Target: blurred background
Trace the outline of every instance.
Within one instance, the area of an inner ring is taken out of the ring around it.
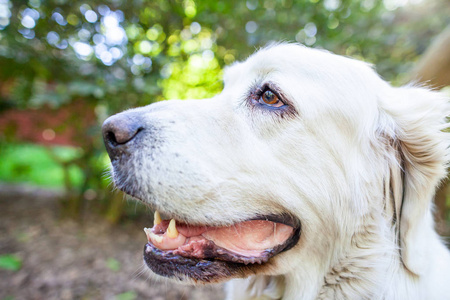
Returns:
[[[192,0],[105,0],[101,1],[75,0],[0,0],[0,299],[220,299],[223,295],[220,287],[192,288],[154,282],[142,265],[142,250],[146,240],[142,228],[152,226],[152,213],[140,204],[126,199],[122,193],[114,190],[108,175],[109,159],[104,149],[100,128],[107,116],[128,108],[139,106],[166,99],[204,98],[218,93],[222,88],[222,68],[236,61],[244,59],[256,49],[273,41],[293,41],[317,48],[323,48],[372,63],[382,77],[397,86],[412,80],[424,83],[449,94],[450,74],[450,0],[301,0],[196,1]],[[440,233],[449,238],[449,204],[447,183],[438,190],[436,201],[437,228]]]

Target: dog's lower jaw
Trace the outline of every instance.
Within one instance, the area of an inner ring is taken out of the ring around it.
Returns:
[[[372,222],[364,226],[346,242],[341,242],[349,245],[349,251],[342,253],[340,257],[332,261],[331,265],[318,266],[316,261],[304,260],[285,275],[273,276],[256,275],[243,280],[234,280],[228,284],[227,289],[229,294],[227,300],[254,299],[312,300],[363,299],[396,299],[392,297],[382,298],[388,295],[390,286],[386,286],[386,277],[393,276],[401,266],[400,257],[395,245],[394,232],[387,227],[377,226],[371,226],[380,222],[376,217],[368,217]],[[387,248],[384,244],[377,241],[390,239],[392,247]],[[323,253],[324,257],[328,255]]]

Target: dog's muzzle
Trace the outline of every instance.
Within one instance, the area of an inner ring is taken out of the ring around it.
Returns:
[[[228,224],[213,221],[200,223],[183,216],[184,212],[177,211],[177,201],[181,201],[179,195],[195,198],[202,187],[198,181],[193,186],[189,171],[192,167],[183,163],[189,158],[183,158],[179,165],[171,163],[182,155],[168,151],[166,146],[161,149],[161,144],[179,140],[183,130],[168,138],[164,130],[175,131],[170,120],[163,122],[140,111],[126,111],[110,117],[103,123],[102,130],[104,142],[112,163],[112,176],[116,187],[129,195],[163,212],[169,218],[165,220],[155,216],[154,227],[145,229],[147,240],[144,250],[144,261],[153,272],[161,276],[183,280],[188,278],[198,283],[219,282],[233,278],[244,278],[266,268],[271,263],[271,259],[294,247],[299,240],[301,232],[300,222],[286,212],[276,215],[261,215],[256,212],[246,220],[239,219]],[[207,207],[197,203],[197,209],[203,213],[208,213]],[[199,196],[208,199],[212,194],[203,193]],[[165,164],[170,164],[171,168],[159,168]],[[179,147],[184,144],[174,144]],[[159,179],[152,181],[151,177]]]

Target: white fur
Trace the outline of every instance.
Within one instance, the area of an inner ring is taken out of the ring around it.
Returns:
[[[300,241],[295,247],[274,257],[262,272],[244,279],[233,279],[227,284],[228,299],[431,299],[450,299],[450,254],[435,232],[432,217],[432,199],[437,185],[446,173],[449,137],[442,132],[449,109],[447,99],[435,92],[413,86],[394,88],[384,81],[365,63],[297,45],[283,44],[262,49],[245,61],[227,69],[224,76],[225,87],[222,93],[211,99],[182,101],[168,101],[135,110],[144,114],[146,122],[155,129],[138,156],[127,167],[135,171],[132,177],[121,179],[122,183],[131,185],[136,194],[162,212],[190,223],[218,225],[229,225],[257,215],[291,213],[301,221],[302,227]],[[272,111],[261,109],[251,109],[247,104],[250,87],[266,82],[274,83],[292,103],[297,113],[281,117]]]

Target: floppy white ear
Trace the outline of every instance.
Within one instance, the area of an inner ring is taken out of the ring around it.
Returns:
[[[445,120],[450,110],[448,99],[441,94],[422,88],[410,87],[392,89],[394,95],[382,100],[381,106],[388,115],[389,122],[384,123],[384,133],[390,139],[394,155],[390,154],[396,161],[390,165],[391,179],[391,186],[397,210],[402,261],[408,270],[418,275],[426,268],[426,259],[429,246],[427,242],[434,234],[432,212],[432,200],[437,187],[441,179],[445,177],[449,156],[449,134],[443,131],[448,125]]]

